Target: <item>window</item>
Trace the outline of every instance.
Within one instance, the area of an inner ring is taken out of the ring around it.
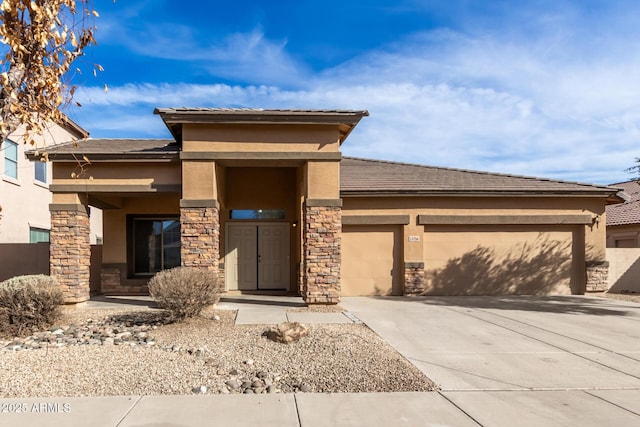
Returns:
[[[30,227],[30,243],[50,242],[50,231],[45,229]]]
[[[180,254],[180,222],[176,219],[156,219],[134,218],[132,222],[133,240],[133,274],[154,274],[162,270],[180,266],[181,261]]]
[[[279,210],[259,209],[257,210],[230,210],[230,219],[237,220],[263,220],[267,219],[274,220],[281,220],[285,219],[285,210]]]
[[[4,167],[5,175],[13,179],[17,179],[18,165],[18,145],[10,140],[5,140],[5,147],[4,152],[5,158]]]
[[[35,167],[35,180],[42,183],[47,183],[47,163],[45,162],[36,160],[34,163]]]

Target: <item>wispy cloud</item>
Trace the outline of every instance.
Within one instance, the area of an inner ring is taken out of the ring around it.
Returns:
[[[640,53],[636,40],[640,40],[640,28],[624,33],[604,31],[604,25],[594,25],[571,8],[565,13],[540,15],[533,26],[535,33],[526,35],[514,29],[465,31],[442,29],[411,34],[331,68],[314,73],[288,53],[286,40],[269,40],[261,30],[232,34],[218,41],[196,41],[188,28],[178,28],[170,34],[179,36],[170,49],[160,53],[157,46],[164,45],[164,34],[154,33],[143,43],[128,42],[130,47],[146,55],[173,57],[182,51],[183,60],[197,62],[212,75],[222,78],[233,76],[244,84],[134,84],[112,87],[107,95],[98,88],[86,87],[80,95],[84,111],[72,113],[97,136],[128,134],[132,136],[167,136],[160,121],[149,113],[157,106],[223,106],[277,108],[339,108],[368,109],[372,116],[364,120],[343,147],[345,154],[440,165],[604,183],[628,179],[624,171],[638,153],[640,124]],[[626,22],[617,14],[611,18],[621,26]]]

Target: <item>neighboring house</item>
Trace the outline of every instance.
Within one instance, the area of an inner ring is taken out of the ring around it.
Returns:
[[[628,199],[624,203],[607,206],[606,211],[607,237],[607,248],[640,248],[640,184],[635,180],[612,184],[611,187],[621,188]]]
[[[19,130],[0,143],[0,205],[2,209],[0,223],[0,243],[28,243],[49,242],[50,216],[49,208],[52,198],[49,187],[53,177],[51,163],[38,161],[30,162],[25,156],[25,151],[35,148],[22,143],[21,130]],[[48,147],[88,137],[88,132],[67,118],[63,124],[50,126],[43,135],[36,138],[38,148]],[[91,217],[92,228],[91,243],[100,242],[102,234],[101,225],[101,211],[93,210]]]
[[[640,184],[635,180],[613,184],[610,186],[622,189],[626,199],[624,203],[607,206],[606,211],[607,237],[607,259],[609,263],[609,281],[608,291],[614,293],[627,292],[636,293],[640,292]]]
[[[88,230],[87,205],[103,209],[104,241],[102,256],[101,290],[106,293],[146,293],[148,280],[155,272],[180,265],[207,268],[223,275],[226,291],[297,292],[308,303],[336,303],[342,295],[395,295],[580,294],[606,288],[604,205],[621,202],[614,187],[343,157],[339,148],[367,111],[207,109],[156,109],[173,136],[172,140],[86,139],[49,150],[54,169],[51,244],[51,271],[66,288],[65,297],[70,304],[88,299],[89,253],[85,237]],[[84,155],[92,159],[88,172],[92,179],[69,179],[77,157]]]

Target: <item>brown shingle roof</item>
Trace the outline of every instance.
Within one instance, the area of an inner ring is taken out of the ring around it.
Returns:
[[[611,187],[539,178],[476,171],[418,165],[394,162],[344,157],[341,163],[341,193],[345,195],[372,194],[431,194],[468,193],[479,194],[486,193],[521,194],[548,193],[586,195],[590,194],[614,196],[618,190]]]
[[[88,157],[91,161],[127,159],[135,160],[156,159],[156,160],[173,158],[178,159],[179,152],[179,148],[176,142],[170,139],[83,139],[78,141],[52,146],[47,148],[50,160],[57,161],[74,160],[84,155]],[[33,152],[27,154],[33,158]]]
[[[626,202],[621,204],[606,206],[606,222],[607,226],[611,226],[633,224],[640,224],[640,185],[636,180],[613,184],[612,187],[621,188],[629,199]]]
[[[489,194],[548,194],[605,196],[613,200],[618,189],[612,187],[521,176],[420,165],[386,161],[344,157],[341,162],[341,195],[412,194],[434,195],[465,194],[472,195]],[[85,139],[80,141],[53,146],[48,149],[49,156],[52,161],[74,161],[85,154],[91,161],[146,160],[178,160],[180,147],[174,140],[166,139]],[[640,199],[640,186],[636,190]]]

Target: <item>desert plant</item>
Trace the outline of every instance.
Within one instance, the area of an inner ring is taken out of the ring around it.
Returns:
[[[51,326],[57,319],[60,314],[60,307],[63,303],[63,295],[54,278],[44,275],[26,275],[11,278],[0,283],[0,330],[6,334],[20,335],[25,331],[32,331],[33,329]]]
[[[161,271],[154,276],[149,283],[150,296],[154,299],[160,308],[167,310],[173,319],[179,321],[189,317],[197,316],[206,307],[218,302],[220,289],[217,273],[208,270],[186,267],[177,267],[172,269]]]

